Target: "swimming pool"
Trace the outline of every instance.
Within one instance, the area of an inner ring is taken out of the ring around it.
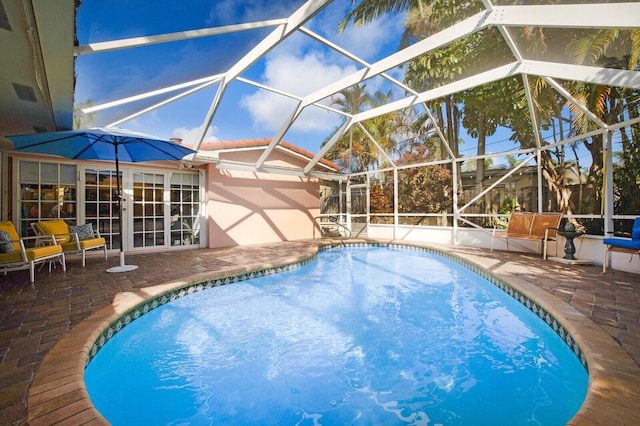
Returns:
[[[112,424],[210,424],[372,424],[522,424],[564,424],[578,410],[586,392],[587,372],[565,340],[534,313],[493,284],[456,263],[425,252],[375,247],[324,250],[317,260],[295,270],[191,294],[148,312],[111,338],[95,356],[86,369],[86,385],[96,407]]]

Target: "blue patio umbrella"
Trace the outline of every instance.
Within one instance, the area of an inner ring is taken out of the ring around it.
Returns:
[[[130,162],[136,162],[170,160],[180,160],[187,155],[195,153],[194,150],[165,139],[141,133],[114,127],[97,127],[86,129],[22,135],[7,136],[14,144],[14,151],[56,155],[71,159],[113,161],[115,162],[119,211],[120,231],[120,265],[106,270],[110,272],[123,272],[136,269],[137,265],[126,265],[124,259],[122,228],[122,216],[119,165],[119,161]]]

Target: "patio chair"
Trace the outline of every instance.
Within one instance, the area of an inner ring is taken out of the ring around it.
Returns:
[[[82,256],[82,266],[85,267],[86,263],[86,252],[90,250],[103,248],[105,259],[107,259],[107,250],[105,238],[102,238],[97,230],[94,231],[92,225],[88,224],[76,226],[69,226],[63,219],[55,219],[57,220],[44,221],[33,223],[32,227],[37,236],[44,237],[43,243],[47,243],[49,237],[54,236],[56,243],[60,245],[66,254],[73,254],[80,253]]]
[[[630,239],[628,238],[617,238],[619,237],[604,238],[603,242],[605,245],[603,261],[603,274],[606,273],[607,261],[607,256],[609,252],[613,252],[630,253],[630,262],[633,257],[634,253],[640,257],[640,217],[637,217],[634,222]]]
[[[51,270],[52,262],[58,258],[65,272],[66,268],[65,256],[62,247],[56,244],[55,239],[51,237],[50,244],[44,246],[26,247],[25,242],[31,240],[37,240],[43,237],[26,237],[20,238],[12,222],[7,221],[5,222],[0,222],[0,270],[5,274],[10,271],[29,269],[30,273],[30,282],[34,284],[35,278],[35,265],[43,262],[50,261],[49,270]]]
[[[494,227],[491,243],[491,251],[493,251],[493,242],[495,238],[503,238],[506,242],[507,251],[509,251],[509,239],[515,239],[537,241],[541,243],[542,258],[547,260],[547,251],[548,241],[557,241],[557,229],[562,218],[562,214],[553,212],[538,213],[524,212],[513,212],[510,216],[506,232],[502,233],[497,233]]]

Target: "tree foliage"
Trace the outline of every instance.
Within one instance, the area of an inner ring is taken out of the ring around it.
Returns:
[[[542,146],[597,129],[598,125],[582,108],[590,109],[606,126],[639,116],[640,94],[637,90],[569,81],[558,81],[580,105],[569,102],[545,78],[510,77],[431,101],[428,105],[445,137],[448,148],[457,158],[460,154],[461,128],[478,141],[477,156],[486,155],[486,138],[494,134],[498,127],[509,128],[512,133],[510,139],[521,149],[537,148],[541,130],[551,140],[541,141]],[[539,60],[567,60],[573,64],[620,69],[638,70],[640,58],[640,30],[618,29],[575,29],[526,27],[508,30],[529,58]],[[488,27],[419,56],[406,65],[405,83],[419,93],[516,60],[497,27]],[[482,0],[360,0],[341,23],[339,29],[344,30],[348,24],[364,25],[390,13],[406,13],[405,29],[400,47],[404,47],[447,28],[451,25],[485,9]],[[581,182],[579,202],[599,204],[603,175],[603,139],[600,133],[577,142],[542,150],[540,157],[543,178],[554,197],[556,208],[566,213],[585,212],[572,203],[572,190],[565,182],[565,162],[581,162],[576,145],[584,146],[590,154],[586,186],[590,187],[595,197],[582,197]],[[640,173],[638,147],[639,143],[638,124],[622,132],[622,152],[618,153],[614,176],[616,213],[637,214],[640,210]],[[480,190],[484,179],[485,160],[479,159],[476,165],[476,184]],[[393,127],[377,123],[380,131],[389,132]],[[527,88],[533,95],[527,100]],[[595,213],[593,206],[586,211]]]
[[[402,169],[398,171],[398,210],[402,213],[434,213],[451,212],[452,204],[452,175],[450,169],[440,164]],[[404,154],[398,162],[399,165],[432,161],[435,156],[434,152],[429,150],[425,147],[417,147],[414,151]]]

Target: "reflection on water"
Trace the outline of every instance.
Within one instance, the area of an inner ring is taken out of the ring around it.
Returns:
[[[138,319],[109,341],[87,367],[86,380],[93,403],[112,424],[296,424],[300,425],[385,424],[435,425],[440,424],[564,424],[579,408],[586,393],[587,373],[561,339],[533,314],[491,284],[457,264],[427,253],[381,248],[350,248],[321,252],[318,260],[293,271],[220,287],[193,294],[163,306]]]

